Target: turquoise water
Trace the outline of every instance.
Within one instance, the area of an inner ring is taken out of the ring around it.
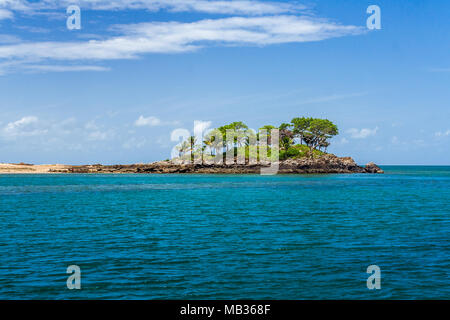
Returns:
[[[269,176],[245,175],[0,175],[0,299],[195,299],[385,299],[450,298],[450,167],[384,167],[386,175],[302,175]],[[74,264],[81,268],[81,290],[68,290],[66,268]],[[368,265],[378,265],[381,269],[381,290],[367,290]]]

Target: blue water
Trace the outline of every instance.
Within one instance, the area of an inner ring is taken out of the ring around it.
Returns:
[[[384,167],[386,175],[301,175],[269,176],[247,175],[0,175],[0,299],[238,299],[243,298],[266,299],[450,299],[450,167]],[[81,290],[68,290],[66,269],[70,264],[81,267]],[[368,265],[378,265],[381,270],[381,290],[367,290]]]

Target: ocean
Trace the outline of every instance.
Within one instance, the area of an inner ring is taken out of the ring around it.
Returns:
[[[450,299],[450,167],[400,166],[384,166],[385,175],[352,174],[259,176],[252,175],[0,175],[0,299],[325,299]],[[69,275],[65,272],[70,265],[80,266],[81,274],[81,289],[69,290],[66,284]],[[367,267],[377,265],[380,271],[380,289],[369,290]]]

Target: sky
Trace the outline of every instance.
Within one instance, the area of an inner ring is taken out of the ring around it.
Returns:
[[[339,156],[352,156],[360,165],[372,161],[381,165],[450,165],[450,1],[376,0],[268,1],[246,0],[224,1],[190,0],[83,0],[77,1],[55,0],[0,0],[0,162],[86,164],[145,163],[169,158],[177,141],[172,141],[174,131],[187,130],[193,133],[195,120],[202,127],[216,127],[235,121],[242,121],[254,129],[270,124],[275,126],[301,116],[326,118],[337,124],[340,134],[332,140],[329,150]],[[366,21],[372,15],[367,13],[369,5],[378,5],[381,13],[381,29],[368,29]],[[81,29],[67,29],[69,5],[79,5]]]

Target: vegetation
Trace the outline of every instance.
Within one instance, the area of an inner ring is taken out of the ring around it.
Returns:
[[[330,140],[339,133],[337,126],[332,122],[326,119],[310,118],[303,117],[292,119],[290,123],[283,123],[277,127],[270,125],[266,125],[260,128],[258,133],[248,128],[248,126],[242,122],[235,122],[208,131],[199,144],[197,138],[193,136],[182,142],[177,148],[180,158],[185,159],[189,159],[192,163],[197,158],[193,155],[199,155],[202,163],[205,159],[209,159],[217,158],[225,160],[226,156],[231,154],[237,163],[237,158],[243,159],[247,162],[251,159],[261,160],[270,158],[279,151],[279,160],[285,160],[291,158],[298,158],[307,157],[312,158],[320,156],[326,153],[330,144]],[[260,141],[266,141],[267,154],[261,153],[264,149]],[[273,131],[278,128],[278,133]]]

